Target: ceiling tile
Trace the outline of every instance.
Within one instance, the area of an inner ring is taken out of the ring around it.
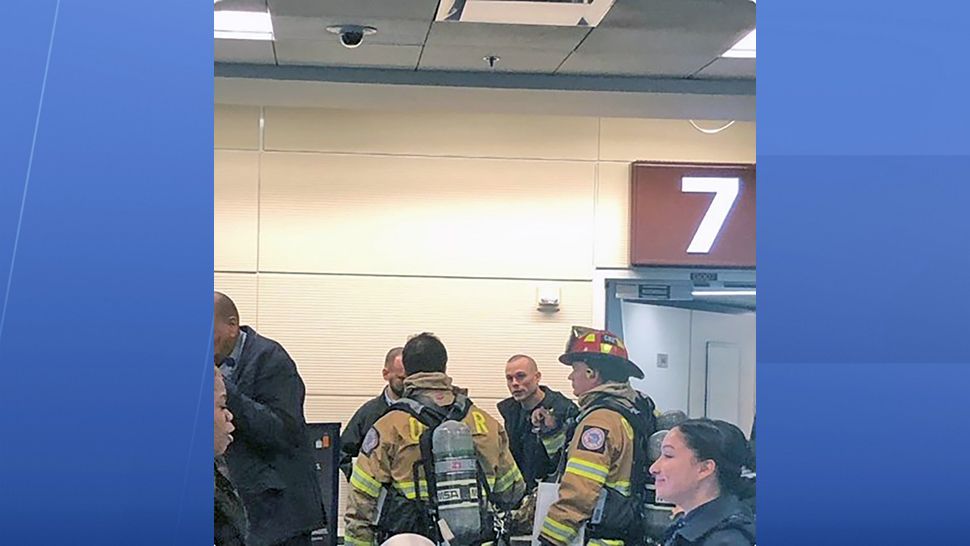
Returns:
[[[232,62],[262,64],[276,64],[273,46],[273,42],[258,40],[214,39],[214,58],[216,62]]]
[[[216,10],[245,11],[265,11],[267,8],[267,4],[266,0],[222,0],[214,6]]]
[[[557,27],[530,25],[514,25],[474,23],[437,22],[432,25],[428,40],[428,45],[500,46],[504,47],[546,49],[563,49],[572,50],[590,30],[589,28],[575,27]]]
[[[439,0],[280,0],[269,0],[269,9],[274,15],[287,16],[324,18],[337,17],[346,17],[423,20],[430,24],[434,17]]]
[[[519,72],[552,74],[569,53],[569,49],[556,50],[507,47],[439,45],[426,47],[420,61],[419,70],[444,70],[486,72],[491,70],[483,57],[494,55],[500,57],[495,67],[494,72]]]
[[[349,49],[342,46],[336,39],[324,41],[296,40],[277,40],[276,50],[280,65],[300,65],[323,66],[391,68],[407,68],[412,69],[416,67],[421,50],[421,46],[384,45],[364,42],[359,48]]]
[[[647,76],[687,77],[716,58],[755,26],[754,4],[748,0],[725,0],[714,2],[707,0],[618,0],[604,20],[582,43],[560,69],[560,73],[599,74],[604,73]]]
[[[754,79],[756,76],[756,59],[728,58],[719,58],[694,76],[697,78],[727,78]]]

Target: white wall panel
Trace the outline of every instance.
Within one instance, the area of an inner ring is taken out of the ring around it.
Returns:
[[[592,267],[628,267],[630,161],[641,159],[676,161],[754,162],[755,124],[741,122],[717,135],[702,135],[683,120],[661,120],[269,108],[260,152],[259,107],[215,105],[215,287],[234,298],[244,321],[282,343],[296,360],[309,390],[305,410],[309,421],[346,423],[356,409],[383,388],[380,370],[386,349],[425,329],[440,335],[450,352],[449,372],[482,408],[500,420],[495,404],[507,395],[503,376],[505,360],[513,353],[525,352],[537,358],[546,384],[571,397],[567,367],[557,363],[571,325],[592,323]],[[696,336],[730,341],[752,333],[742,346],[742,400],[751,399],[741,418],[747,427],[754,407],[753,318],[728,317],[733,326],[699,312],[695,321]],[[535,288],[547,279],[562,279],[562,312],[547,315],[535,311]],[[703,378],[695,361],[690,367],[691,414],[703,403]],[[646,391],[658,372],[649,368]]]
[[[624,268],[629,267],[630,211],[630,179],[631,167],[629,163],[618,163],[600,162],[597,166],[597,188],[596,193],[594,254],[596,267]]]
[[[260,235],[260,271],[280,272],[373,273],[380,274],[591,279],[595,164],[569,162],[264,153],[262,163]]]
[[[259,146],[259,107],[216,104],[214,108],[214,145],[217,149],[257,150]]]
[[[216,150],[214,156],[214,266],[217,271],[256,271],[257,265],[258,195],[259,156],[258,152],[226,151]]]
[[[588,117],[530,116],[475,114],[284,108],[266,108],[265,149],[284,151],[311,151],[446,156],[594,160],[597,152],[597,119]]]
[[[557,362],[572,324],[588,324],[591,315],[589,282],[561,282],[562,311],[548,315],[535,310],[536,282],[519,280],[447,279],[261,274],[259,288],[260,328],[264,334],[282,343],[297,363],[310,394],[371,397],[378,393],[384,384],[379,371],[388,348],[405,343],[409,335],[428,330],[441,337],[449,352],[449,374],[476,399],[507,397],[503,368],[508,357],[519,352],[532,355],[543,369],[548,384],[568,393],[567,368]],[[328,411],[346,411],[336,402],[337,406],[320,406],[319,416],[326,417]]]

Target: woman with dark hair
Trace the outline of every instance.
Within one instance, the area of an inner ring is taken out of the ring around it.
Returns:
[[[722,420],[713,420],[714,424],[720,428],[727,437],[728,443],[739,457],[743,455],[741,477],[732,491],[753,515],[757,509],[755,499],[756,494],[753,450],[750,443],[745,437],[740,428],[733,424]]]
[[[227,476],[227,471],[222,457],[231,442],[234,429],[232,413],[226,408],[226,388],[219,368],[215,368],[214,378],[214,546],[245,546],[248,525],[246,513],[237,491]]]
[[[684,513],[668,530],[664,546],[750,546],[755,544],[755,520],[751,511],[738,497],[750,495],[750,483],[742,477],[742,469],[749,462],[750,454],[743,434],[729,423],[707,419],[693,419],[684,422],[672,429],[663,440],[660,457],[649,469],[655,479],[657,496],[680,507]]]

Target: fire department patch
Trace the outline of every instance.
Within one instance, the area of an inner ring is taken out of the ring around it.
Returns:
[[[378,431],[372,427],[366,434],[361,446],[361,452],[365,455],[369,456],[378,445],[380,441],[380,437]]]
[[[602,453],[605,451],[605,443],[608,431],[598,427],[589,426],[585,426],[581,435],[578,448],[588,451]]]

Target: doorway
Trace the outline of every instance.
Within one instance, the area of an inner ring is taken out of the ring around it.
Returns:
[[[646,268],[636,271],[628,278],[606,278],[606,328],[623,336],[632,360],[644,371],[645,379],[632,381],[634,387],[651,396],[661,411],[682,410],[692,417],[707,417],[732,422],[748,433],[751,429],[755,408],[756,331],[756,278],[754,270],[703,270],[683,268]]]

